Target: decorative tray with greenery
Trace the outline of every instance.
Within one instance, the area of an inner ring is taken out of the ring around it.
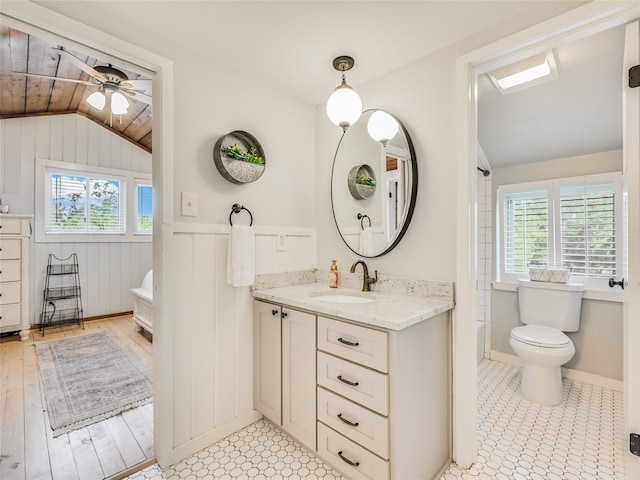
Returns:
[[[252,135],[244,131],[236,130],[220,138],[216,143],[213,150],[213,157],[216,167],[222,176],[227,180],[233,183],[249,183],[258,179],[263,173],[266,166],[266,159],[264,151],[258,140]]]
[[[348,174],[347,183],[350,194],[357,200],[366,200],[370,198],[375,194],[376,184],[375,172],[371,166],[366,164],[353,166]]]

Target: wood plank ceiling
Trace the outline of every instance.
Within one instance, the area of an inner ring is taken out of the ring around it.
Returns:
[[[107,107],[100,111],[92,107],[86,102],[86,98],[97,89],[97,84],[90,76],[75,65],[64,55],[60,55],[53,49],[61,46],[11,28],[0,25],[0,119],[32,116],[76,113],[92,120],[145,150],[151,153],[152,143],[152,106],[128,97],[130,105],[126,114],[120,115],[111,115]],[[32,77],[16,74],[11,72],[29,73],[89,81],[96,83],[96,87],[65,81]],[[78,52],[64,49],[92,67],[109,64]],[[116,66],[131,79],[144,79],[149,78]]]

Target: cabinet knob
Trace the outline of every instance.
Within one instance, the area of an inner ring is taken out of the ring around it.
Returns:
[[[289,315],[285,312],[282,312],[281,317],[281,318],[285,318]]]
[[[277,315],[278,311],[277,309],[273,309],[272,311],[272,315],[274,316]]]

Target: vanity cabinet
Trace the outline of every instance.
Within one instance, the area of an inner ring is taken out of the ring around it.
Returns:
[[[31,216],[6,214],[1,214],[0,219],[0,333],[19,331],[22,342],[29,338],[30,325],[28,317],[29,309],[28,303],[29,241]]]
[[[254,408],[312,450],[316,447],[316,316],[278,305],[255,301],[254,306]]]
[[[439,478],[451,461],[451,333],[450,310],[454,304],[448,299],[417,299],[389,294],[377,294],[375,307],[337,306],[316,299],[317,292],[324,292],[324,285],[302,285],[254,291],[254,407],[267,418],[301,442],[334,468],[353,480],[414,479]]]
[[[402,330],[392,331],[380,330],[339,320],[318,316],[317,390],[318,420],[318,454],[352,479],[369,479],[434,478],[449,463],[451,438],[449,408],[450,399],[449,320],[445,313]]]

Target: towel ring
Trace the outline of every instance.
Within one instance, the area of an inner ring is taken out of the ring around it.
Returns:
[[[369,227],[373,226],[370,218],[368,215],[358,213],[357,216],[357,217],[360,221],[362,230],[364,230],[365,226],[364,225],[364,219],[366,218],[369,222]]]
[[[250,216],[250,225],[248,226],[252,226],[253,221],[253,217],[251,212],[246,208],[245,207],[238,204],[233,204],[232,209],[229,216],[229,222],[231,226],[233,226],[232,219],[232,215],[238,213],[239,213],[243,210],[247,211],[247,212]]]

